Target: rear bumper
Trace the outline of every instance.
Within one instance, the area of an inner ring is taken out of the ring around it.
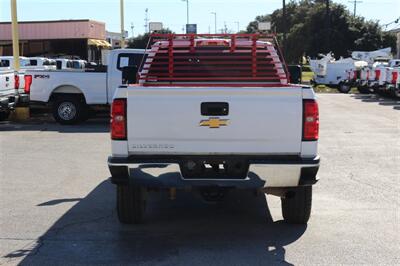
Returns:
[[[24,93],[20,94],[19,95],[19,99],[17,105],[20,107],[25,107],[29,106],[29,95]]]
[[[16,104],[17,98],[15,95],[3,95],[1,96],[0,97],[0,110],[5,110],[7,111],[14,108]]]
[[[209,157],[193,156],[160,156],[156,157],[142,156],[131,156],[127,158],[108,157],[108,164],[111,174],[111,181],[115,184],[138,184],[150,187],[173,187],[180,188],[210,186],[245,188],[282,187],[291,187],[313,185],[318,181],[317,174],[319,168],[320,160],[318,156],[314,158],[303,158],[295,156],[256,156],[252,157],[240,156],[225,156],[224,159],[234,160],[238,159],[247,161],[249,167],[245,178],[211,178],[197,177],[186,178],[182,175],[181,170],[182,162],[189,159],[198,160],[205,158],[209,161]],[[214,159],[222,159],[217,156],[213,156]]]

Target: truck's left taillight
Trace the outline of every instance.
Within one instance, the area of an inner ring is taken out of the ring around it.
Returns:
[[[375,79],[377,82],[380,78],[381,72],[381,70],[375,70]]]
[[[18,90],[20,85],[19,75],[14,75],[14,86],[15,90]]]
[[[305,99],[307,100],[303,100],[303,141],[314,141],[318,140],[319,136],[319,111],[318,104],[315,100],[311,99]]]
[[[127,118],[126,116],[127,112],[126,99],[114,99],[111,108],[111,136],[112,140],[126,140],[127,138]]]
[[[32,81],[32,75],[25,75],[24,78],[25,84],[24,88],[24,92],[27,94],[31,93],[30,92]]]

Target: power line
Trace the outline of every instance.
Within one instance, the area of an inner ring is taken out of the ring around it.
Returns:
[[[357,6],[358,3],[362,3],[364,1],[353,0],[348,2],[351,3],[354,5],[354,11],[353,15],[355,18],[356,14]]]

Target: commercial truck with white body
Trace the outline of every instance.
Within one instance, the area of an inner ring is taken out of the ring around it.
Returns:
[[[109,66],[90,69],[64,70],[30,70],[25,72],[25,91],[30,97],[30,103],[35,104],[48,105],[52,107],[52,112],[55,119],[62,124],[75,124],[87,118],[88,108],[95,105],[108,105],[111,101],[115,90],[118,86],[136,78],[137,69],[144,55],[144,49],[117,49],[110,52]]]
[[[311,213],[312,185],[316,183],[320,160],[317,152],[319,123],[318,105],[312,87],[288,83],[288,74],[284,62],[273,37],[253,34],[223,35],[170,35],[154,34],[152,38],[152,45],[139,76],[138,84],[121,86],[116,91],[112,102],[111,123],[112,153],[107,162],[117,191],[117,210],[120,223],[139,223],[143,221],[147,191],[153,189],[168,189],[173,196],[177,189],[192,189],[200,194],[206,201],[215,201],[222,198],[230,188],[258,190],[281,197],[284,220],[290,223],[307,223]]]

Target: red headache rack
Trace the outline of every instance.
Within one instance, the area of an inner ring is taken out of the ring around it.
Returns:
[[[139,75],[139,84],[143,86],[236,86],[240,87],[271,86],[288,86],[288,71],[277,41],[274,35],[258,34],[151,34],[146,52],[148,56],[142,63],[142,70]]]

